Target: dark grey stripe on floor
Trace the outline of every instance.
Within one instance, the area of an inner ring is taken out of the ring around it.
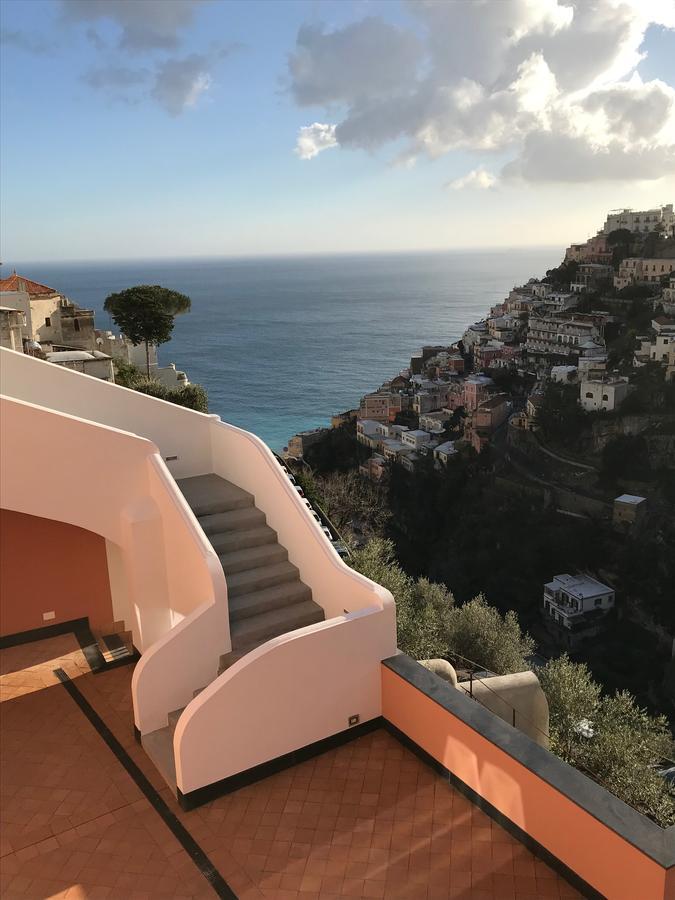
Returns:
[[[98,714],[89,703],[63,669],[57,667],[54,671],[63,686],[136,784],[188,854],[201,873],[211,886],[218,897],[224,900],[238,900],[236,895],[199,845],[171,810],[141,770],[118,741]]]

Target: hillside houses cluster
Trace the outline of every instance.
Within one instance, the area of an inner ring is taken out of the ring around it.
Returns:
[[[509,418],[516,425],[533,430],[547,379],[578,386],[580,404],[585,410],[611,412],[619,408],[632,389],[628,377],[609,370],[605,334],[621,320],[607,311],[589,309],[584,296],[602,290],[640,284],[662,287],[662,294],[647,302],[662,304],[668,315],[655,317],[647,334],[640,337],[634,361],[636,367],[655,360],[665,366],[668,377],[675,377],[675,259],[626,259],[615,272],[609,233],[620,227],[640,235],[653,231],[669,235],[675,227],[672,205],[649,211],[611,210],[601,231],[585,242],[569,246],[564,261],[577,263],[568,287],[562,290],[549,279],[534,279],[512,289],[503,301],[494,305],[486,318],[469,325],[459,341],[449,346],[426,346],[412,355],[409,368],[362,398],[357,413],[357,440],[373,452],[369,460],[360,467],[363,475],[378,481],[392,462],[412,470],[419,459],[431,456],[438,467],[443,465],[465,444],[480,452]],[[535,376],[535,386],[524,403],[499,389],[488,373],[501,368]]]

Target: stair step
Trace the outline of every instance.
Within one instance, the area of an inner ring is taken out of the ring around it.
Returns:
[[[168,713],[168,724],[174,733],[178,721],[180,717],[184,711],[185,707],[178,709],[174,710]]]
[[[143,747],[153,763],[173,792],[176,793],[176,778],[174,752],[173,744],[174,730],[170,725],[142,736],[141,741]]]
[[[261,566],[234,574],[228,574],[226,578],[229,599],[255,591],[264,589],[279,584],[297,580],[299,576],[299,570],[287,560],[266,566]]]
[[[209,535],[209,540],[217,553],[222,554],[259,546],[277,543],[277,533],[266,524],[258,527]]]
[[[233,650],[220,656],[219,662],[218,675],[221,674],[232,666],[236,662],[257,646],[256,644],[237,650]]]
[[[250,570],[256,570],[261,567],[266,567],[287,560],[288,556],[287,550],[278,543],[274,543],[225,553],[218,553],[225,575],[239,573]]]
[[[232,648],[236,650],[254,644],[260,644],[275,637],[324,620],[324,610],[311,600],[306,600],[301,602],[232,623],[231,630]]]
[[[197,517],[253,506],[254,502],[254,496],[215,474],[208,474],[180,479],[176,482]]]
[[[247,593],[230,599],[229,606],[229,612],[230,622],[235,622],[279,608],[312,599],[311,589],[299,580],[284,583],[268,588]]]
[[[254,506],[250,506],[225,512],[204,515],[199,517],[200,525],[207,536],[243,529],[256,528],[266,524],[265,514]]]

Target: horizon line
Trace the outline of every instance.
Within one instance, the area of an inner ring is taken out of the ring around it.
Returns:
[[[39,258],[18,258],[6,257],[9,261],[0,262],[1,267],[29,264],[68,264],[79,263],[87,264],[125,262],[209,261],[271,260],[276,259],[301,259],[333,257],[372,256],[388,256],[420,254],[502,252],[510,252],[520,250],[546,250],[559,248],[561,245],[557,243],[542,244],[496,245],[456,247],[380,250],[349,250],[277,253],[225,254],[205,254],[150,256],[73,257]]]

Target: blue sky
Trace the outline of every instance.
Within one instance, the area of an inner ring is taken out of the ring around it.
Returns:
[[[608,207],[650,205],[675,201],[675,3],[603,1],[594,17],[563,0],[489,0],[485,3],[311,2],[126,2],[118,0],[3,0],[1,77],[2,257],[15,260],[274,254],[562,243],[594,233]],[[309,148],[324,134],[327,146],[303,159],[295,150],[299,130],[318,122],[323,132],[309,131]]]

